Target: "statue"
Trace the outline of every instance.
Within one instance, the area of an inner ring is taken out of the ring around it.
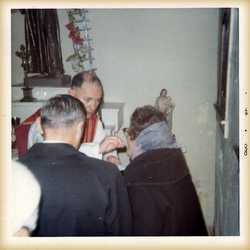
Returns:
[[[175,104],[173,102],[171,97],[167,95],[167,91],[165,88],[160,91],[160,96],[157,97],[155,104],[155,108],[156,108],[160,111],[165,115],[167,121],[170,128],[171,130],[172,128],[172,111],[174,110],[175,106]]]
[[[24,14],[25,26],[25,36],[26,50],[29,52],[30,56],[29,62],[27,66],[27,71],[28,75],[27,80],[31,86],[38,86],[52,84],[56,81],[56,85],[61,85],[61,83],[70,82],[70,77],[65,75],[64,74],[62,55],[61,48],[60,36],[59,23],[56,9],[21,9],[20,12]]]
[[[25,37],[27,50],[30,51],[31,60],[28,66],[28,73],[40,73],[55,76],[64,72],[63,67],[61,50],[60,39],[59,22],[58,24],[57,10],[53,9],[25,9],[21,11],[25,16]]]
[[[29,53],[23,44],[21,44],[20,47],[20,51],[16,51],[15,53],[17,57],[18,57],[22,60],[21,67],[23,68],[24,72],[24,87],[22,88],[24,97],[21,100],[21,102],[31,102],[35,101],[35,98],[33,98],[32,94],[32,90],[31,86],[30,88],[27,80],[28,66],[28,65],[30,61],[30,55]]]

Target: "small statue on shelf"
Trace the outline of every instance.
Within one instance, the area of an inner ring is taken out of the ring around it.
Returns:
[[[24,71],[24,75],[26,76],[28,71],[28,65],[30,62],[30,53],[28,53],[24,45],[22,43],[20,46],[20,51],[16,51],[16,56],[20,58],[22,61],[21,65]]]
[[[24,97],[23,98],[21,101],[22,102],[31,102],[35,101],[35,98],[33,98],[32,93],[32,89],[29,85],[27,79],[28,70],[28,66],[30,63],[30,54],[27,50],[23,44],[20,45],[20,50],[15,52],[16,56],[20,58],[22,61],[21,65],[24,71],[24,87],[22,88]]]
[[[169,125],[170,129],[172,129],[172,113],[175,107],[175,104],[173,102],[171,97],[167,95],[167,91],[164,87],[160,92],[160,94],[157,98],[155,104],[155,108],[156,108],[160,111],[165,115]]]

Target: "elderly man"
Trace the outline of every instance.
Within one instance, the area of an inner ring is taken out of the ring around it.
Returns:
[[[122,141],[118,137],[110,136],[106,137],[106,135],[102,123],[97,112],[103,98],[103,89],[102,84],[100,80],[93,71],[89,71],[79,73],[73,77],[71,87],[69,90],[69,94],[75,97],[81,101],[84,105],[86,109],[87,113],[87,118],[85,124],[84,132],[82,140],[82,144],[80,148],[80,151],[90,156],[93,156],[97,158],[101,158],[103,153],[108,153],[116,148],[123,147]],[[34,143],[43,141],[43,137],[41,133],[40,125],[40,109],[23,123],[31,126],[28,132],[28,139],[24,137],[24,141],[27,141],[27,148],[30,148]],[[120,162],[115,151],[110,154],[106,155],[105,159],[117,165],[121,163]],[[23,142],[19,140],[17,134],[17,146]],[[25,153],[27,150],[22,148],[20,154]],[[17,131],[20,135],[20,126]]]
[[[126,188],[124,185],[122,177],[118,169],[108,162],[90,157],[78,151],[86,117],[86,112],[82,103],[77,99],[69,95],[61,95],[50,99],[41,110],[41,125],[44,136],[44,142],[35,144],[29,149],[28,153],[21,157],[20,161],[28,166],[39,182],[41,186],[42,194],[37,230],[35,230],[33,235],[38,236],[94,236],[117,235],[129,235],[131,219],[129,202]]]

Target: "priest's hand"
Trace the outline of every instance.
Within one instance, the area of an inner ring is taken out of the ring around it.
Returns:
[[[102,153],[107,153],[116,149],[120,148],[124,148],[126,144],[122,141],[122,139],[117,136],[107,136],[107,138],[106,136],[102,142],[101,141],[99,152]]]

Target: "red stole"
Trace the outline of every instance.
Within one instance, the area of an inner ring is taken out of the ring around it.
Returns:
[[[84,129],[82,141],[84,143],[93,142],[94,137],[96,132],[97,122],[98,122],[98,118],[97,114],[92,115],[90,118],[87,118],[84,125]]]
[[[23,124],[33,124],[40,115],[41,109],[38,109],[36,112],[29,117],[25,119],[22,123]]]

